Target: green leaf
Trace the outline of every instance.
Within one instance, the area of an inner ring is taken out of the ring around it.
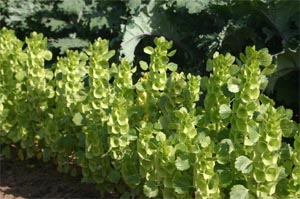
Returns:
[[[149,24],[150,24],[150,18],[146,13],[142,12],[140,12],[138,16],[134,17],[130,19],[125,27],[123,39],[121,45],[121,54],[125,55],[125,56],[130,62],[134,60],[134,52],[136,47],[141,40],[145,34],[150,34],[152,31],[152,29]]]
[[[171,57],[175,55],[176,51],[177,50],[173,50],[167,54],[169,56],[167,57]]]
[[[270,152],[271,151],[275,151],[280,149],[281,145],[281,139],[275,138],[271,138],[268,142],[268,146],[267,146]],[[275,134],[276,132],[277,131],[272,132]]]
[[[231,110],[229,106],[225,104],[222,104],[219,109],[219,112],[221,119],[225,119],[229,117],[230,116],[232,111]]]
[[[175,145],[175,150],[178,151],[184,152],[188,152],[188,147],[183,143],[177,143],[179,144]]]
[[[232,158],[231,154],[234,150],[234,146],[231,140],[229,139],[224,139],[216,145],[216,149],[217,161],[219,164],[225,164],[232,160]]]
[[[109,51],[102,56],[102,59],[107,60],[108,60],[115,55],[115,50],[111,50]]]
[[[95,88],[93,92],[93,96],[97,99],[99,99],[105,96],[106,96],[107,93],[106,92],[102,87],[98,87],[96,88]]]
[[[260,86],[259,89],[261,90],[265,90],[269,82],[268,78],[265,76],[261,76],[260,82]]]
[[[252,169],[252,160],[249,159],[245,156],[240,156],[236,159],[235,163],[235,167],[237,170],[242,172],[243,173],[249,173]]]
[[[240,79],[234,78],[230,78],[227,82],[228,90],[233,93],[235,93],[239,92],[240,88],[239,90]]]
[[[263,171],[259,169],[255,169],[255,172],[253,172],[253,176],[256,182],[259,183],[265,182],[265,175],[264,171]]]
[[[193,186],[193,180],[191,176],[193,176],[185,173],[185,175],[177,176],[173,179],[173,187],[175,192],[179,194],[181,194],[188,193],[189,189]]]
[[[198,138],[199,144],[200,142],[201,147],[205,148],[209,146],[211,144],[211,140],[210,137],[205,135],[205,133],[201,132],[200,134],[199,132]]]
[[[279,172],[278,171],[278,167],[274,165],[270,165],[272,166],[267,167],[265,171],[265,177],[266,181],[271,182],[276,180],[278,176]]]
[[[257,129],[250,126],[251,127],[248,127],[249,130],[248,135],[245,139],[244,144],[247,146],[252,146],[259,140],[260,134],[259,134]]]
[[[95,30],[99,29],[100,30],[105,28],[105,27],[109,28],[110,26],[110,24],[109,24],[107,16],[98,16],[96,17],[92,17],[90,20],[89,26],[91,31],[93,31],[94,28],[94,30],[97,29]]]
[[[171,71],[173,71],[173,72],[177,70],[178,65],[172,62],[171,62],[167,64],[167,68]]]
[[[182,0],[177,0],[177,6],[180,7],[186,7],[188,9],[188,13],[190,14],[194,14],[199,13],[203,10],[207,9],[209,5],[210,1],[211,0],[188,0],[190,1]]]
[[[261,6],[263,7],[258,6],[261,11],[276,28],[276,30],[272,29],[274,31],[269,30],[269,32],[265,32],[268,36],[268,38],[273,38],[271,37],[275,34],[281,33],[280,34],[283,39],[287,44],[292,41],[294,41],[295,40],[291,39],[300,33],[294,29],[290,24],[293,23],[299,24],[299,18],[295,16],[299,16],[299,1],[274,1],[274,2],[267,0],[262,1],[268,6]],[[294,44],[299,42],[293,42]],[[264,42],[267,43],[267,41]]]
[[[49,70],[46,70],[45,73],[45,78],[49,80],[52,80],[53,78],[53,72]]]
[[[142,0],[127,0],[129,1],[125,1],[127,2],[127,6],[130,10],[130,13],[133,14],[136,12],[137,12],[138,8],[142,5]]]
[[[76,38],[60,38],[62,39],[58,39],[51,43],[50,44],[51,47],[60,48],[60,54],[64,54],[68,49],[73,48],[80,48],[87,47],[88,45],[88,41],[82,39]]]
[[[131,194],[128,192],[126,192],[122,194],[120,198],[121,199],[130,199],[131,198]]]
[[[202,90],[206,91],[207,89],[208,82],[209,78],[207,76],[203,76],[201,79],[201,81],[200,85]]]
[[[299,46],[295,49],[297,50],[288,49],[284,50],[281,52],[275,55],[275,58],[276,70],[271,77],[270,76],[269,83],[267,88],[267,92],[269,93],[273,93],[275,88],[275,86],[278,80],[289,73],[293,71],[299,71],[300,69],[300,59],[299,61],[300,53],[300,46]]]
[[[235,75],[240,71],[240,67],[238,65],[232,64],[234,65],[230,65],[229,70],[230,75]]]
[[[271,75],[273,72],[274,74],[274,72],[276,68],[277,67],[273,64],[271,64],[269,65],[263,69],[263,70],[261,74],[264,75]]]
[[[153,47],[149,46],[148,46],[144,48],[144,53],[149,54],[149,55],[153,54],[154,50]]]
[[[135,85],[135,88],[140,91],[144,91],[145,90],[141,82],[137,82]]]
[[[162,132],[158,132],[156,136],[156,140],[159,142],[164,142],[166,139],[166,135]]]
[[[231,53],[226,53],[225,56],[226,64],[227,66],[231,66],[235,61],[235,57],[230,54]]]
[[[130,61],[134,61],[134,52],[136,47],[140,42],[144,38],[151,35],[163,35],[168,38],[172,38],[172,40],[176,41],[180,41],[182,38],[179,32],[180,27],[174,26],[175,25],[171,19],[170,21],[169,15],[161,9],[161,4],[154,1],[150,1],[147,6],[143,9],[139,10],[138,14],[130,18],[125,26],[123,32],[124,32],[122,41],[121,46],[121,55],[125,55],[126,58]]]
[[[158,194],[158,188],[156,183],[152,181],[148,181],[144,184],[143,189],[143,191],[146,196],[150,198],[156,197]]]
[[[235,185],[231,188],[230,195],[230,199],[249,199],[253,197],[249,194],[249,190],[242,185]]]
[[[190,168],[190,165],[188,157],[184,156],[180,156],[178,157],[177,158],[175,164],[177,169],[181,171],[182,171],[186,170]]]
[[[294,122],[292,120],[284,119],[280,122],[280,126],[284,137],[292,137],[293,135],[294,126]]]
[[[52,52],[48,50],[44,50],[46,51],[43,51],[43,55],[45,59],[45,60],[50,61],[52,58]]]
[[[33,27],[28,23],[26,19],[31,18],[32,18],[38,13],[43,11],[44,9],[44,3],[38,2],[33,1],[35,0],[22,1],[11,0],[7,1],[1,1],[0,6],[1,6],[1,10],[5,9],[5,23],[7,27],[18,29],[26,29],[28,30]],[[4,20],[4,15],[3,11],[1,11],[0,18],[2,20]]]
[[[220,185],[223,188],[225,188],[229,186],[232,182],[234,177],[232,171],[229,169],[219,169],[215,170],[217,171],[220,182],[219,186]]]
[[[237,117],[244,119],[248,117],[248,113],[245,107],[241,104],[240,104],[237,110]]]
[[[73,121],[75,125],[79,126],[83,124],[82,123],[83,118],[81,114],[80,113],[76,113],[73,118],[72,121]]]
[[[140,176],[136,174],[137,175],[130,175],[125,177],[126,183],[131,186],[135,187],[140,184],[141,180]]]
[[[26,74],[23,70],[18,72],[17,72],[15,76],[15,78],[19,81],[23,81],[26,75]]]
[[[284,179],[279,180],[276,186],[276,194],[277,194],[283,198],[285,198],[285,196],[289,195],[289,193],[288,189],[289,191],[288,184],[289,186],[288,179],[284,178]]]
[[[261,65],[266,67],[269,66],[272,62],[272,56],[268,53],[268,49],[264,48],[259,51],[259,55],[258,60],[259,60]]]
[[[58,8],[64,11],[65,13],[70,14],[74,14],[79,15],[82,10],[84,9],[86,5],[85,6],[85,1],[83,0],[73,0],[71,1],[67,0],[63,0],[63,2],[58,4]]]
[[[113,170],[112,169],[107,177],[110,182],[114,183],[118,183],[118,182],[120,179],[120,172],[114,169]]]
[[[213,60],[212,59],[208,59],[207,63],[206,64],[206,70],[209,72],[211,72],[215,66],[213,65],[215,65]],[[214,53],[214,56],[216,53],[218,52]]]
[[[233,93],[236,93],[240,91],[239,86],[240,85],[234,84],[228,84],[228,90]]]
[[[148,69],[148,65],[147,62],[144,61],[140,61],[139,63],[141,68],[144,70],[147,70]]]
[[[62,30],[69,24],[66,21],[53,18],[44,18],[46,19],[42,19],[42,23],[48,28],[50,27],[50,30],[53,32],[57,32]]]
[[[159,118],[159,122],[161,126],[161,127],[165,129],[169,127],[168,126],[171,122],[171,120],[169,116],[162,116]]]

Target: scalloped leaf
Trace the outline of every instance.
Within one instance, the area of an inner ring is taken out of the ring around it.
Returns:
[[[254,196],[250,195],[249,190],[242,185],[235,185],[231,188],[230,195],[230,199],[252,199],[253,197]]]
[[[175,164],[177,169],[181,171],[182,171],[186,170],[190,168],[190,165],[188,157],[182,156],[178,156],[180,157],[177,157]]]
[[[252,160],[249,159],[245,156],[240,156],[236,159],[235,163],[235,167],[237,170],[242,172],[243,173],[249,173],[252,169]]]
[[[219,109],[219,112],[221,119],[225,119],[229,117],[230,116],[232,111],[231,110],[231,109],[228,105],[224,104],[222,104]]]

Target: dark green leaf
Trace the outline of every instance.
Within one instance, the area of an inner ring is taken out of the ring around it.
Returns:
[[[114,170],[111,170],[108,176],[107,176],[109,181],[113,183],[118,183],[118,182],[120,179],[120,172],[116,170],[112,169]]]

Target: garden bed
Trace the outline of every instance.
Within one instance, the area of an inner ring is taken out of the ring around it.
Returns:
[[[81,183],[79,177],[71,177],[71,176],[62,174],[57,172],[54,165],[48,164],[43,164],[35,160],[28,160],[22,161],[14,159],[3,159],[1,156],[0,191],[0,199],[13,199],[36,198],[88,198],[90,199],[95,198],[99,198],[99,193],[93,185],[89,185]],[[116,198],[115,196],[111,195],[107,195],[103,198]]]

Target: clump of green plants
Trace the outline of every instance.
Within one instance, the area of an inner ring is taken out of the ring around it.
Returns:
[[[62,0],[58,1],[46,0],[7,0],[0,2],[0,28],[7,27],[15,30],[17,36],[22,40],[33,31],[42,32],[48,39],[48,46],[55,60],[57,56],[65,55],[68,49],[84,50],[88,48],[89,42],[99,37],[105,38],[110,41],[110,46],[116,50],[116,54],[111,61],[118,62],[119,56],[125,56],[127,60],[137,65],[140,60],[144,60],[148,58],[143,52],[143,48],[153,43],[154,37],[162,36],[173,41],[174,47],[179,51],[170,59],[179,65],[179,70],[183,72],[203,75],[207,74],[204,67],[207,59],[211,58],[215,51],[222,53],[230,52],[233,56],[238,56],[246,47],[255,45],[259,48],[267,47],[277,66],[275,72],[269,78],[270,82],[264,93],[271,97],[275,102],[293,110],[293,119],[298,122],[299,118],[299,76],[300,65],[298,57],[300,56],[299,1],[265,0],[246,1],[234,0],[213,0],[209,1],[189,0],[151,0],[147,1],[137,0],[122,0],[118,1],[104,0]],[[47,62],[49,66],[53,62]]]
[[[23,42],[17,39],[13,31],[3,28],[0,35],[0,137],[1,153],[9,157],[12,148],[17,149],[19,158],[36,158],[56,162],[59,171],[74,175],[81,174],[83,182],[96,184],[102,192],[118,192],[122,198],[146,197],[151,198],[231,198],[229,199],[300,197],[300,161],[299,124],[291,120],[293,111],[280,107],[275,107],[275,102],[262,93],[268,83],[268,76],[274,72],[275,66],[267,49],[256,50],[255,46],[246,48],[245,52],[236,57],[228,53],[224,55],[217,52],[207,62],[208,77],[177,72],[177,64],[169,60],[177,51],[172,49],[172,42],[162,37],[154,39],[155,47],[144,47],[144,52],[150,56],[149,61],[140,60],[139,67],[124,59],[112,64],[110,60],[116,52],[108,48],[108,41],[100,38],[91,43],[85,51],[69,51],[49,68],[45,68],[45,62],[51,60],[52,54],[47,48],[47,39],[34,32]],[[133,81],[133,76],[137,71],[137,66],[142,70],[137,81]]]

